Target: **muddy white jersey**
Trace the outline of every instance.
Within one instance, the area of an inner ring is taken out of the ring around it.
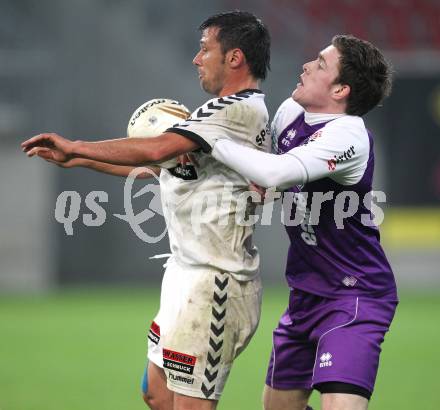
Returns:
[[[264,101],[264,95],[258,90],[245,90],[232,95],[212,99],[194,111],[189,119],[172,127],[166,131],[177,133],[198,143],[201,147],[194,154],[197,165],[178,166],[172,169],[162,170],[160,178],[162,204],[165,218],[167,222],[171,251],[174,258],[186,265],[211,267],[230,273],[238,280],[251,280],[258,274],[259,258],[258,252],[252,241],[253,227],[249,216],[254,214],[255,204],[247,193],[249,189],[249,181],[236,172],[214,159],[210,154],[212,147],[218,138],[227,138],[253,148],[266,151],[270,150],[270,131],[268,114]]]

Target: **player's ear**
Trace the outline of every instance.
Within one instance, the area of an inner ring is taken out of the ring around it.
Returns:
[[[349,95],[351,90],[349,85],[345,84],[335,84],[333,87],[333,98],[339,101],[344,100],[342,99],[347,99]]]
[[[231,68],[237,68],[244,64],[246,61],[244,54],[241,49],[237,48],[233,49],[232,49],[227,52],[227,61],[228,61]]]

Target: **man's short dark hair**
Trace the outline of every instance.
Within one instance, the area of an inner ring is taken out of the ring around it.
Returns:
[[[199,30],[203,31],[207,28],[212,27],[219,27],[217,38],[224,54],[228,51],[234,48],[238,48],[242,50],[246,58],[247,63],[252,74],[257,79],[265,79],[270,68],[270,36],[268,30],[259,18],[250,13],[241,11],[232,11],[218,14],[211,16],[200,25]]]
[[[392,70],[391,66],[385,59],[380,50],[369,42],[359,39],[351,35],[335,35],[332,40],[332,45],[337,48],[341,56],[339,63],[339,75],[335,82],[337,84],[345,84],[350,86],[350,93],[348,97],[347,104],[346,113],[350,115],[355,115],[362,116],[379,104],[382,100],[390,94],[392,85]]]

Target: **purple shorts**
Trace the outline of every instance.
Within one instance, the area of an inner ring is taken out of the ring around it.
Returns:
[[[360,386],[372,393],[378,368],[381,344],[393,318],[397,302],[363,297],[346,297],[339,299],[330,299],[314,295],[296,289],[291,291],[288,308],[281,318],[277,327],[273,333],[273,347],[265,384],[273,388],[281,390],[304,389],[311,389],[314,385],[325,382],[343,382]]]

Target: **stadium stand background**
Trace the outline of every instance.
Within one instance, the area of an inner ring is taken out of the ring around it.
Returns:
[[[60,285],[92,283],[143,283],[160,280],[162,261],[148,258],[168,251],[165,239],[157,244],[146,244],[138,239],[129,225],[112,215],[123,213],[123,180],[78,169],[65,171],[36,160],[26,160],[18,145],[25,138],[41,131],[55,131],[72,138],[96,139],[124,136],[128,119],[134,109],[146,100],[157,97],[175,98],[194,109],[208,98],[200,88],[191,61],[198,48],[199,34],[196,28],[205,17],[215,12],[237,8],[250,10],[264,18],[273,35],[272,72],[263,87],[272,116],[280,102],[289,96],[297,81],[303,62],[314,57],[336,33],[351,33],[375,42],[394,63],[396,74],[393,94],[383,106],[367,116],[368,125],[376,135],[377,164],[375,189],[386,191],[388,204],[382,229],[383,242],[390,256],[399,284],[404,287],[432,288],[440,285],[440,92],[440,2],[433,0],[365,0],[361,2],[346,0],[286,1],[165,1],[158,2],[109,0],[63,2],[20,0],[3,0],[0,5],[0,170],[1,213],[0,222],[0,289],[4,291],[46,290]],[[276,209],[272,226],[258,228],[256,239],[262,254],[262,272],[266,282],[282,283],[287,243]],[[54,216],[56,198],[64,190],[79,192],[82,200],[79,218],[73,225],[74,235],[69,237]],[[110,200],[103,205],[108,216],[101,227],[86,227],[82,222],[82,215],[89,212],[84,205],[85,196],[92,191],[106,191]],[[164,220],[157,214],[142,228],[161,231]],[[149,203],[149,197],[143,197],[134,205],[139,212]]]

